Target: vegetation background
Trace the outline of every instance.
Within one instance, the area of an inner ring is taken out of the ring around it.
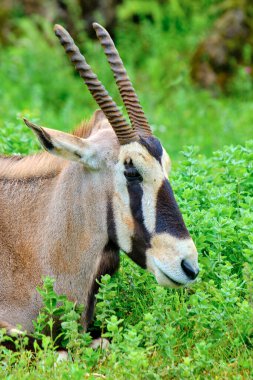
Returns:
[[[24,341],[19,341],[20,350],[16,354],[0,348],[0,377],[11,379],[37,379],[41,378],[78,379],[88,378],[129,379],[248,379],[253,378],[253,239],[252,232],[253,144],[252,140],[253,110],[253,83],[249,68],[251,64],[251,44],[245,45],[245,54],[249,64],[238,64],[226,92],[204,90],[192,82],[190,75],[193,55],[199,45],[208,35],[214,24],[226,9],[240,8],[245,10],[249,2],[236,0],[124,0],[92,2],[98,7],[88,15],[109,26],[155,134],[160,138],[174,162],[171,182],[186,222],[195,241],[200,255],[201,276],[193,287],[181,290],[167,290],[159,287],[152,276],[135,265],[122,254],[122,264],[119,273],[113,278],[105,276],[102,281],[93,330],[100,328],[103,334],[112,340],[108,351],[93,351],[88,347],[89,335],[79,333],[78,312],[74,305],[54,294],[52,281],[47,279],[41,292],[45,306],[36,324],[36,335],[43,339],[44,351],[37,347],[35,356],[24,349]],[[96,106],[88,92],[68,61],[52,30],[53,22],[61,22],[71,29],[88,61],[119,104],[120,99],[109,68],[100,46],[91,31],[84,19],[84,11],[79,1],[43,2],[43,11],[33,8],[28,12],[26,6],[37,2],[0,0],[0,100],[0,152],[8,154],[28,154],[40,149],[33,135],[22,123],[23,115],[43,125],[54,129],[71,130],[82,120],[91,116]],[[56,357],[52,341],[41,334],[43,326],[51,323],[51,316],[61,314],[64,339],[72,361],[54,364]],[[57,13],[58,4],[64,5],[65,13]],[[63,306],[57,307],[57,301],[61,301]],[[110,6],[114,15],[108,15]],[[66,11],[72,16],[66,19]]]

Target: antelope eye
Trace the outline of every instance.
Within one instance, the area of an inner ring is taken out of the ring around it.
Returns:
[[[133,182],[135,181],[142,182],[143,178],[142,177],[138,171],[133,164],[131,160],[130,162],[125,162],[124,165],[125,167],[124,174],[127,180],[127,182]]]

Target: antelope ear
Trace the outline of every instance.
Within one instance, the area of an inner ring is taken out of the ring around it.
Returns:
[[[88,168],[94,170],[99,169],[101,163],[98,157],[96,160],[97,151],[91,143],[87,140],[70,134],[55,130],[42,127],[35,124],[31,122],[26,119],[24,119],[25,124],[35,133],[43,147],[50,153],[59,157],[69,160],[74,161],[78,161]]]

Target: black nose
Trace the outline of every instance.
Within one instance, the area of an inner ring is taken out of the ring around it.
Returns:
[[[191,265],[190,263],[185,260],[182,260],[181,265],[182,268],[185,273],[189,278],[193,280],[198,276],[199,270],[200,269],[194,269]]]

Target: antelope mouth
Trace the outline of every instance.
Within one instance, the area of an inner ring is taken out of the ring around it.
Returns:
[[[176,281],[167,275],[164,271],[159,268],[158,268],[161,273],[169,280],[175,285],[179,287],[181,287],[185,285],[186,284],[182,283]]]

